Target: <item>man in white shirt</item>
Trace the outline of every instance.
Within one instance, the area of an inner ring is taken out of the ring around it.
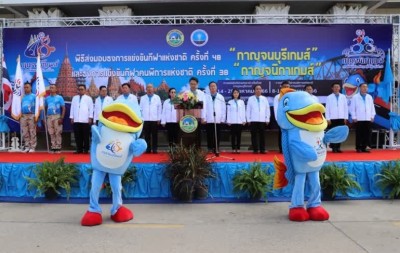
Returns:
[[[199,120],[202,124],[206,124],[206,113],[207,101],[206,101],[204,92],[199,89],[198,88],[199,79],[195,77],[191,77],[189,80],[190,91],[197,97],[198,101],[202,101],[203,103],[203,108],[201,111],[201,115]],[[197,148],[201,148],[201,126],[199,125],[196,131],[196,137],[195,144]]]
[[[250,126],[251,134],[251,138],[253,150],[253,153],[257,154],[259,150],[261,154],[266,154],[265,145],[265,126],[269,125],[270,119],[270,110],[269,103],[266,97],[261,95],[262,91],[261,85],[255,85],[254,88],[255,95],[252,96],[248,99],[246,113],[247,121]]]
[[[375,108],[372,96],[367,93],[368,87],[366,83],[360,85],[360,93],[353,96],[351,104],[351,115],[356,127],[356,149],[358,153],[363,152],[368,153],[371,152],[365,148],[370,145],[371,133],[371,129],[372,123],[376,114]]]
[[[161,116],[161,109],[162,111],[161,101],[160,97],[156,94],[154,94],[154,89],[153,84],[149,83],[146,87],[146,93],[148,94],[142,96],[140,100],[140,106],[142,113],[142,117],[144,122],[143,129],[143,135],[147,144],[147,148],[146,153],[150,153],[151,151],[155,154],[157,153],[158,139],[158,125],[160,124]]]
[[[313,94],[314,90],[314,88],[312,84],[307,84],[306,86],[305,84],[304,90],[308,93],[313,97],[315,101],[319,103],[319,101],[318,97]]]
[[[206,94],[206,105],[205,109],[206,113],[206,118],[207,146],[209,152],[219,153],[220,136],[221,128],[221,123],[225,122],[226,118],[226,105],[225,100],[223,96],[217,92],[217,86],[216,82],[212,81],[209,84],[210,94]],[[218,135],[215,138],[215,129]]]
[[[118,96],[116,100],[129,100],[137,104],[138,104],[138,100],[136,96],[133,94],[131,94],[131,92],[130,88],[131,88],[129,83],[125,83],[121,85],[122,94],[119,96]]]
[[[328,128],[332,128],[338,126],[347,124],[348,113],[349,113],[347,101],[346,96],[340,93],[341,87],[340,83],[333,83],[331,86],[333,93],[328,96],[326,100],[326,109],[325,116],[328,124]],[[331,143],[330,146],[334,153],[342,153],[340,148],[341,144],[339,143]]]
[[[199,89],[198,88],[198,78],[194,77],[191,77],[189,81],[190,89],[191,92],[197,97],[198,101],[202,101],[203,103],[203,108],[201,111],[201,123],[204,124],[206,123],[206,109],[205,111],[206,106],[205,93]]]
[[[274,98],[273,104],[274,114],[275,121],[277,121],[277,112],[279,103],[280,91]],[[278,142],[279,152],[282,153],[282,142],[281,144],[282,134],[281,129],[277,123],[278,131]],[[289,81],[283,81],[280,86],[280,90],[284,88],[290,88],[290,84]]]
[[[103,108],[110,104],[113,100],[112,97],[108,96],[107,94],[107,90],[106,86],[100,86],[99,91],[99,96],[96,98],[94,108],[94,118],[93,124],[97,124],[97,122],[99,118],[99,116]]]
[[[93,120],[93,102],[92,98],[86,95],[86,86],[82,84],[78,86],[78,93],[80,94],[74,96],[71,103],[70,114],[71,125],[73,126],[74,133],[76,145],[76,149],[75,154],[88,153],[90,145],[89,141],[90,133],[90,128],[92,124]]]

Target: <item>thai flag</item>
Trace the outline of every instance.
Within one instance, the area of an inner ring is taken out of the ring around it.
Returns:
[[[10,110],[12,102],[12,98],[13,94],[12,87],[10,80],[10,79],[6,65],[4,58],[4,56],[3,54],[2,61],[2,90],[3,98],[4,110],[6,111]]]

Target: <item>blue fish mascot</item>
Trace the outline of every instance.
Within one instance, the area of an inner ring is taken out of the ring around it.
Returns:
[[[293,189],[289,214],[290,221],[306,221],[308,220],[321,221],[329,219],[329,214],[321,205],[321,190],[319,178],[319,172],[326,158],[327,151],[326,148],[327,143],[331,142],[335,143],[342,142],[347,138],[349,130],[347,126],[340,126],[333,128],[324,134],[324,131],[327,126],[327,122],[323,115],[325,109],[323,105],[317,102],[307,93],[302,91],[296,91],[289,88],[285,88],[281,90],[277,114],[277,120],[282,132],[282,146],[285,164],[275,157],[274,161],[274,165],[276,172],[274,178],[274,188],[279,189],[284,187],[289,183],[293,184]],[[304,193],[306,180],[309,185],[310,195],[307,204],[307,209],[304,208]]]
[[[139,139],[143,127],[143,123],[139,106],[128,101],[124,101],[118,100],[105,107],[99,116],[99,126],[92,125],[91,163],[93,170],[90,194],[90,205],[88,210],[82,218],[81,225],[86,226],[93,226],[102,224],[102,211],[99,205],[99,196],[103,182],[107,173],[109,174],[109,179],[112,191],[111,219],[116,222],[125,222],[133,219],[133,213],[127,208],[122,205],[121,190],[122,192],[121,178],[124,173],[132,162],[133,157],[139,156],[146,150],[147,144],[143,139]]]

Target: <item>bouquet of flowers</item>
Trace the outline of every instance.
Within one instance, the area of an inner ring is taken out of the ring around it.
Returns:
[[[172,102],[177,106],[174,107],[178,108],[183,109],[196,109],[198,103],[198,99],[197,98],[193,93],[189,91],[186,91],[179,94],[179,95],[174,98]]]

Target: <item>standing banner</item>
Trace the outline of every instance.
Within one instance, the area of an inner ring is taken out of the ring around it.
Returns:
[[[24,89],[23,88],[24,84],[23,80],[22,71],[20,63],[20,56],[17,57],[17,61],[16,72],[14,77],[13,90],[12,103],[11,112],[12,118],[16,119],[14,120],[19,120],[22,114],[22,107],[21,103],[22,101],[22,97],[24,93]]]
[[[44,110],[44,96],[46,95],[46,91],[43,79],[43,75],[40,60],[40,55],[37,56],[36,73],[36,91],[35,96],[36,94],[35,111],[35,118],[37,122],[39,118],[42,110]]]
[[[331,92],[330,85],[334,82],[343,83],[343,92],[349,99],[358,92],[359,85],[363,82],[368,84],[370,93],[374,98],[378,114],[376,122],[383,127],[389,128],[388,111],[389,113],[388,93],[382,91],[386,89],[387,81],[385,67],[386,56],[392,45],[392,25],[356,24],[313,25],[242,25],[186,25],[94,27],[26,28],[4,28],[4,52],[6,59],[12,59],[22,53],[21,64],[26,78],[33,78],[36,67],[35,58],[40,54],[45,85],[55,83],[59,91],[67,101],[77,94],[77,84],[85,84],[91,97],[97,97],[99,86],[106,85],[110,94],[114,98],[119,95],[121,83],[129,82],[133,93],[140,95],[145,94],[145,84],[152,83],[161,99],[166,99],[168,88],[173,87],[179,92],[188,88],[188,80],[192,75],[200,79],[199,87],[207,89],[209,81],[217,81],[219,91],[226,99],[230,99],[232,88],[239,88],[244,99],[253,94],[252,87],[256,84],[261,84],[263,88],[263,95],[268,96],[272,105],[272,99],[278,92],[280,83],[287,79],[295,89],[303,89],[304,85],[311,83],[314,87],[314,94],[319,97],[322,103]],[[11,67],[13,62],[6,62]]]

